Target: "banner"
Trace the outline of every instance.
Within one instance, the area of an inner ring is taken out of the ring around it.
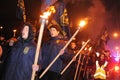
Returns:
[[[64,2],[59,0],[44,0],[43,4],[42,2],[41,10],[44,11],[45,9],[46,7],[46,9],[51,6],[54,6],[56,11],[57,12],[52,15],[51,16],[49,20],[49,24],[52,25],[50,24],[57,25],[61,28],[61,31],[63,35],[64,36],[68,38],[72,37],[70,35],[69,21],[69,20],[67,12],[66,6]]]
[[[26,22],[26,18],[25,9],[24,0],[18,0],[17,6],[17,10],[16,14],[17,18],[24,21],[25,22]]]

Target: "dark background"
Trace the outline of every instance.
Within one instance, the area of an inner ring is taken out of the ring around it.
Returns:
[[[119,43],[120,36],[116,39],[113,37],[113,33],[116,32],[120,35],[120,4],[120,0],[65,0],[67,9],[68,9],[68,13],[69,15],[70,21],[72,25],[70,28],[71,29],[71,33],[73,34],[77,28],[79,20],[83,18],[88,18],[89,20],[89,21],[86,27],[80,31],[78,35],[77,34],[77,39],[84,40],[91,38],[96,39],[102,32],[106,27],[110,35],[110,39],[111,38],[108,45],[109,45],[110,48],[113,48],[113,46],[120,46],[120,41]],[[1,35],[5,36],[6,39],[8,39],[13,36],[13,29],[17,29],[17,36],[19,35],[20,27],[20,25],[23,21],[16,16],[17,10],[17,0],[1,0],[0,3],[0,26],[4,27],[3,28],[0,32]],[[40,0],[25,0],[25,4],[27,20],[28,21],[32,22],[38,29],[39,27],[39,18],[41,5],[42,1]],[[37,26],[36,24],[37,22]]]

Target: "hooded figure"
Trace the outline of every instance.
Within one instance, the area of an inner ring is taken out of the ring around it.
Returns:
[[[36,49],[36,45],[34,41],[33,42],[34,37],[33,30],[31,24],[27,23],[26,22],[23,26],[23,28],[21,32],[21,36],[19,37],[17,41],[12,48],[11,52],[8,54],[12,54],[11,55],[7,63],[7,65],[6,69],[5,74],[2,80],[29,80],[31,79],[32,71],[32,65],[34,62],[34,58]]]

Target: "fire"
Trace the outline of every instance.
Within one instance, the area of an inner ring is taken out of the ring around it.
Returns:
[[[80,21],[79,25],[80,27],[84,27],[88,22],[89,19],[88,18],[84,18],[84,19]]]
[[[18,31],[14,29],[13,32],[14,32]]]
[[[51,12],[44,12],[43,15],[39,16],[46,19],[51,15]]]
[[[82,27],[86,25],[86,23],[83,19],[82,22],[81,20],[79,26],[81,26]]]
[[[93,50],[92,49],[92,47],[89,47],[89,51]]]
[[[56,11],[54,6],[50,6],[48,9],[49,12],[55,13]]]
[[[39,16],[46,19],[51,15],[51,14],[56,12],[55,9],[55,7],[53,6],[49,6],[51,7],[48,7],[47,11],[43,13],[43,15]]]

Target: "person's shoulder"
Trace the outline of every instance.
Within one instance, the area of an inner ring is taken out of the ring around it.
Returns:
[[[38,46],[37,45],[35,41],[30,41],[32,42],[29,42],[27,46],[34,47]]]
[[[37,46],[38,45],[34,42],[33,41],[32,46],[36,48]]]
[[[56,44],[63,45],[65,45],[68,41],[69,40],[62,38],[60,38],[56,40]]]
[[[62,43],[64,41],[59,39],[58,40],[57,39],[55,43],[58,44]]]

